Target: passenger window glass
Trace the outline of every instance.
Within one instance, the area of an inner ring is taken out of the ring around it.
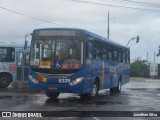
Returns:
[[[99,41],[96,41],[95,39],[94,46],[94,58],[96,59],[100,59],[100,45]]]
[[[15,51],[14,53],[14,48],[0,48],[0,62],[13,62],[14,61]]]
[[[24,65],[27,66],[29,65],[29,53],[25,53],[24,56]]]

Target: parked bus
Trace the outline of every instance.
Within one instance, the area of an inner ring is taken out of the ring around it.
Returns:
[[[29,57],[29,49],[28,47],[25,51],[24,49],[24,45],[22,45],[12,42],[9,43],[5,42],[0,42],[0,88],[6,88],[10,85],[12,86],[10,87],[15,87],[19,84],[26,83],[28,82],[28,73]]]
[[[121,90],[121,85],[125,84],[125,83],[129,82],[130,68],[130,49],[126,47],[104,38],[88,31],[80,29],[58,28],[51,28],[49,29],[37,29],[33,31],[31,45],[30,57],[29,78],[29,85],[31,90],[35,91],[40,90],[44,91],[46,95],[50,98],[54,98],[58,97],[60,93],[77,93],[81,95],[81,97],[88,96],[92,97],[96,97],[99,90],[111,88],[110,89],[111,92],[117,92]]]

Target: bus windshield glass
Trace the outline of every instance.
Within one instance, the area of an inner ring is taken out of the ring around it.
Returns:
[[[32,44],[31,47],[32,51],[31,52],[30,65],[38,68],[55,69],[76,69],[80,68],[81,64],[81,41],[75,38],[70,37],[64,38],[66,37],[55,37],[52,39],[40,39],[32,40]]]
[[[0,48],[0,62],[10,62],[14,61],[14,56],[15,56],[14,52],[14,48],[7,48],[4,47]]]

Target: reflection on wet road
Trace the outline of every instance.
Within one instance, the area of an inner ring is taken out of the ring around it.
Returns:
[[[136,81],[132,81],[122,87],[122,93],[112,94],[107,90],[101,91],[100,90],[98,98],[91,100],[86,100],[80,99],[79,95],[73,94],[61,94],[58,99],[54,100],[52,100],[45,96],[45,94],[41,93],[32,93],[25,91],[17,91],[6,89],[1,89],[0,94],[0,109],[3,110],[14,110],[18,108],[18,110],[40,110],[41,107],[46,110],[62,110],[71,109],[73,110],[78,108],[78,110],[86,110],[86,111],[91,109],[96,110],[126,110],[158,110],[160,109],[156,106],[160,106],[160,81],[154,80],[156,81]]]
[[[98,98],[92,100],[88,100],[80,99],[79,95],[73,94],[61,94],[58,99],[52,100],[45,96],[45,94],[41,93],[32,93],[27,90],[18,90],[4,89],[0,89],[0,110],[3,111],[12,111],[10,110],[17,111],[92,111],[144,111],[160,111],[160,107],[159,109],[160,103],[160,80],[147,80],[143,79],[145,80],[132,80],[127,84],[122,87],[122,93],[110,94],[109,90],[104,90],[99,92],[99,94]]]

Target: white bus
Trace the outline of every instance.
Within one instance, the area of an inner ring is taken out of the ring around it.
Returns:
[[[0,88],[5,88],[9,86],[10,85],[14,87],[15,87],[19,84],[26,83],[28,82],[28,74],[29,56],[29,48],[28,48],[24,50],[24,45],[15,43],[13,42],[0,42]]]

